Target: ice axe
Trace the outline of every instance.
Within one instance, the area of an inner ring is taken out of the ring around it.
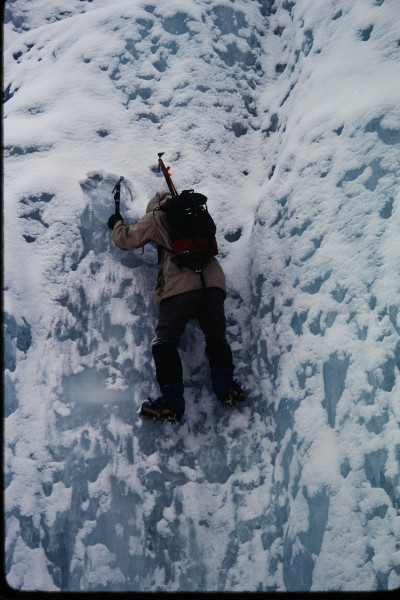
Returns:
[[[124,179],[125,178],[121,175],[119,179],[116,183],[112,192],[114,194],[115,208],[115,214],[120,214],[120,191],[121,183]]]
[[[169,173],[170,167],[165,165],[161,157],[164,155],[164,152],[159,152],[158,155],[158,173],[161,170],[164,176],[169,189],[173,197],[178,196],[178,193],[172,181],[171,177]]]

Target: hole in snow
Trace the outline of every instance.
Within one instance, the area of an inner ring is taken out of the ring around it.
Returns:
[[[239,228],[235,230],[236,231],[226,233],[224,236],[227,241],[231,243],[236,241],[241,238],[242,230],[243,229]]]

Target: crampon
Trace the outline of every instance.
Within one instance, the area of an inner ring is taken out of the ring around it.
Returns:
[[[219,395],[219,400],[226,406],[234,406],[244,401],[245,399],[245,393],[240,384],[236,379],[230,387],[225,393]]]
[[[146,419],[150,419],[154,421],[165,421],[175,423],[179,423],[182,417],[183,413],[180,411],[166,406],[166,402],[164,398],[161,397],[155,400],[148,399],[147,401],[143,402],[139,411],[140,416]]]

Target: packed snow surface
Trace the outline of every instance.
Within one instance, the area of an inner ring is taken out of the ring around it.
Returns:
[[[4,395],[5,551],[8,586],[18,590],[69,591],[340,591],[392,590],[400,586],[400,311],[400,41],[398,0],[112,0],[7,0],[4,10]],[[228,338],[234,353],[236,376],[247,390],[247,401],[238,409],[227,409],[213,397],[202,335],[195,322],[189,325],[181,342],[187,408],[182,426],[142,421],[136,413],[142,400],[158,395],[150,349],[157,314],[152,298],[158,268],[155,247],[124,253],[111,242],[107,219],[113,211],[113,185],[122,174],[121,210],[126,222],[135,222],[144,212],[149,199],[166,185],[157,171],[157,153],[162,151],[178,191],[192,187],[206,195],[218,228],[219,258],[226,273]]]

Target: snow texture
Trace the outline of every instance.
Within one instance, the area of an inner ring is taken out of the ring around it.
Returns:
[[[7,0],[4,10],[4,408],[5,562],[9,587],[27,591],[349,591],[394,590],[400,586],[400,378],[400,107],[399,0],[170,0],[164,3],[153,0]],[[218,227],[219,256],[228,281],[226,311],[237,376],[247,391],[246,405],[235,410],[220,406],[212,394],[202,335],[193,321],[181,341],[187,408],[182,426],[141,421],[136,412],[141,402],[157,393],[150,348],[156,317],[153,294],[157,270],[155,247],[125,253],[112,244],[106,222],[113,209],[112,188],[123,174],[121,209],[127,223],[139,219],[153,194],[166,186],[157,171],[157,152],[163,151],[177,189],[192,187],[207,196]]]

